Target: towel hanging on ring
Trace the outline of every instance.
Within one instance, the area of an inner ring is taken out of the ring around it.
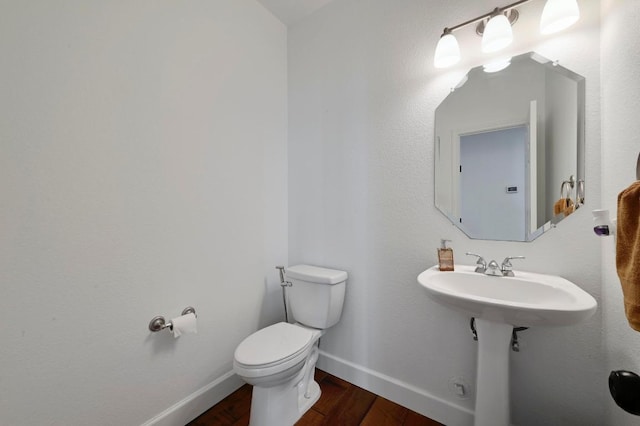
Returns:
[[[561,185],[560,194],[560,198],[554,205],[554,216],[562,213],[565,217],[571,214],[575,209],[575,205],[571,197],[571,181],[563,181]]]
[[[618,197],[617,228],[616,253],[616,266],[623,292],[625,313],[630,326],[636,331],[640,331],[640,179],[620,193]]]

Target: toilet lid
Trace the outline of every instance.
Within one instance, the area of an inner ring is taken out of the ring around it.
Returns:
[[[285,322],[281,322],[270,326],[260,330],[246,338],[237,348],[234,355],[236,362],[240,363],[246,366],[263,366],[284,361],[296,355],[307,348],[311,342],[313,334],[311,330]]]
[[[328,284],[332,285],[347,281],[347,272],[343,271],[308,265],[296,265],[289,267],[286,271],[286,275],[288,279],[296,279],[321,284]]]

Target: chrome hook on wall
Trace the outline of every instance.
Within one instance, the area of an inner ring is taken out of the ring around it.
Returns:
[[[163,316],[156,316],[150,321],[149,326],[149,330],[153,332],[157,332],[162,330],[166,328],[173,330],[173,325],[171,322],[167,322]],[[196,316],[196,312],[193,307],[189,306],[183,310],[181,315],[186,315],[192,313]]]

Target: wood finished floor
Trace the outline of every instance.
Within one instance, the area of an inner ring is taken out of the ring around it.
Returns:
[[[343,426],[442,426],[441,424],[381,397],[320,370],[316,370],[315,377],[320,386],[322,393],[320,398],[312,408],[297,422],[295,426],[318,426],[322,425]],[[251,386],[245,385],[191,422],[186,426],[247,426],[249,422],[249,416],[251,400]]]

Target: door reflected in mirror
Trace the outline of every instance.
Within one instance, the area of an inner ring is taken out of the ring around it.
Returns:
[[[481,67],[474,68],[436,109],[435,119],[435,206],[470,238],[492,240],[531,241],[571,214],[584,200],[584,112],[585,78],[534,53],[512,57],[510,66],[498,72],[488,73]]]

